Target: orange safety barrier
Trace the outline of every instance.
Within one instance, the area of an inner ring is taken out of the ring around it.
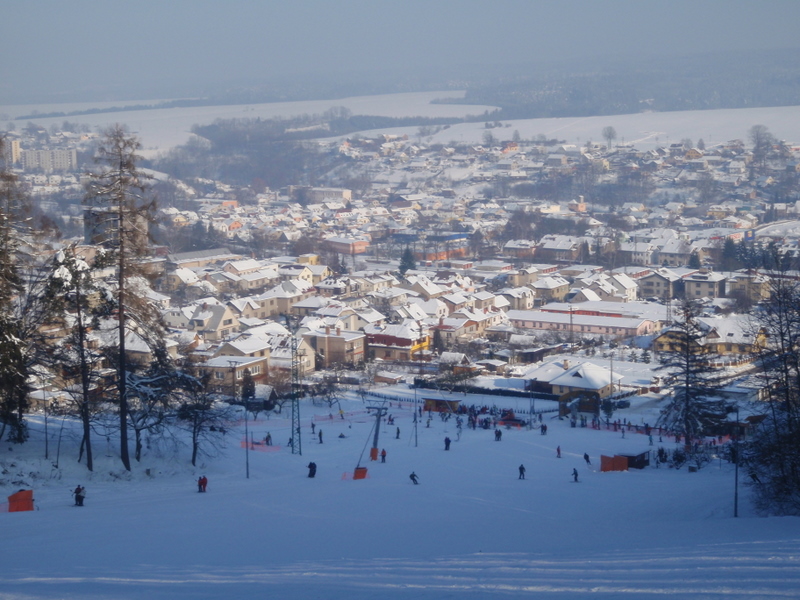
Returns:
[[[249,447],[250,451],[269,452],[273,452],[280,451],[282,447],[278,445],[267,445],[262,442],[252,442],[248,444],[244,439],[240,439],[240,447],[243,448]]]
[[[367,468],[365,467],[356,467],[354,471],[353,478],[354,480],[365,479],[367,476]]]
[[[370,460],[373,461],[377,461],[378,459],[378,449],[376,448],[371,448],[370,451]]]
[[[21,490],[18,492],[9,496],[8,497],[8,512],[34,511],[33,500],[33,490]]]
[[[612,457],[601,455],[601,472],[618,471],[628,471],[628,461],[627,457],[616,455]]]

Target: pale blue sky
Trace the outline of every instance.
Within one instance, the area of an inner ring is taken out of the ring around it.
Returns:
[[[0,0],[0,104],[16,96],[52,101],[78,94],[113,100],[139,89],[139,98],[170,91],[222,88],[290,76],[324,76],[336,79],[403,73],[443,73],[472,66],[528,64],[564,58],[704,52],[753,48],[797,47],[800,2],[793,0],[671,0],[667,1],[575,0],[544,2],[533,0],[404,0],[400,2],[373,0],[158,0]]]

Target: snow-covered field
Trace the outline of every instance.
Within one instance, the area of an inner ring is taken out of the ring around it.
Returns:
[[[590,117],[530,119],[503,121],[503,127],[486,130],[484,122],[457,124],[425,139],[425,143],[481,143],[487,130],[500,141],[511,140],[515,130],[525,139],[533,138],[540,134],[575,144],[582,144],[589,140],[604,143],[601,133],[605,126],[613,126],[617,133],[617,143],[631,143],[639,148],[646,149],[675,142],[688,138],[695,142],[702,137],[707,147],[736,138],[746,140],[751,125],[764,124],[779,139],[800,144],[800,106],[651,113]],[[341,99],[244,105],[196,107],[105,113],[67,117],[32,119],[35,123],[48,127],[52,124],[59,125],[65,120],[87,124],[94,128],[122,122],[139,135],[144,147],[143,154],[149,157],[189,140],[191,127],[196,124],[210,124],[217,119],[290,117],[296,115],[321,113],[333,107],[345,106],[355,114],[391,116],[461,117],[493,110],[491,106],[430,104],[436,99],[460,96],[463,92],[442,91],[355,97]],[[123,106],[147,102],[142,101],[92,104],[0,106],[0,114],[13,118],[33,112],[68,111],[109,106]],[[406,134],[415,139],[418,126],[367,132],[363,134],[391,133]]]
[[[604,127],[611,126],[615,128],[617,135],[616,143],[629,143],[640,149],[649,149],[678,142],[689,137],[695,144],[701,137],[707,148],[734,139],[740,139],[748,143],[748,131],[754,124],[766,125],[777,138],[792,143],[800,142],[800,106],[738,109],[723,109],[702,111],[653,112],[607,116],[550,118],[503,121],[500,128],[486,129],[484,122],[456,124],[426,139],[425,143],[461,143],[480,144],[487,130],[499,141],[510,141],[515,130],[524,139],[530,139],[542,134],[549,139],[556,138],[570,144],[582,145],[591,140],[597,143],[606,143],[601,134]],[[399,128],[380,131],[386,133],[416,135],[418,128]],[[363,132],[367,137],[375,132]]]
[[[190,136],[191,127],[196,124],[212,124],[216,119],[289,117],[307,114],[320,114],[334,107],[346,107],[355,114],[395,117],[421,116],[428,117],[462,117],[494,110],[495,107],[451,104],[432,104],[433,99],[463,97],[464,91],[442,91],[352,97],[339,99],[239,105],[211,106],[112,112],[77,116],[30,119],[36,123],[48,128],[53,124],[60,125],[65,120],[102,128],[117,123],[126,124],[132,132],[136,132],[143,144],[143,155],[150,156],[186,142]],[[41,113],[78,111],[93,108],[121,107],[149,103],[145,101],[88,104],[48,105],[35,106],[29,105],[0,106],[0,113],[14,118],[37,111]]]
[[[322,599],[535,597],[540,598],[797,598],[800,593],[800,519],[756,517],[749,507],[746,488],[740,487],[740,518],[733,519],[733,469],[720,460],[697,473],[664,468],[604,474],[598,471],[599,454],[636,453],[650,449],[646,436],[570,427],[569,422],[545,417],[550,431],[506,430],[498,443],[490,430],[464,430],[459,440],[454,420],[419,424],[416,444],[410,406],[388,408],[397,424],[381,426],[379,446],[388,450],[386,465],[367,461],[372,423],[360,398],[344,401],[345,419],[321,406],[302,404],[302,457],[281,446],[266,453],[261,445],[249,453],[250,479],[246,478],[241,426],[232,429],[226,452],[193,470],[186,447],[177,454],[153,446],[129,476],[121,470],[112,442],[97,441],[98,464],[93,475],[76,463],[78,441],[68,422],[62,437],[58,471],[53,468],[61,420],[49,418],[50,460],[45,462],[41,418],[35,419],[31,443],[0,450],[5,495],[27,485],[33,487],[38,511],[0,514],[3,552],[0,562],[0,599],[76,598],[318,598]],[[289,421],[261,416],[248,424],[256,440],[270,432],[277,445],[289,440]],[[635,407],[617,414],[636,423],[653,420],[655,406]],[[78,483],[88,487],[85,507],[73,507],[70,492]],[[369,478],[355,481],[350,477],[363,451]],[[209,477],[208,493],[198,494],[194,482],[201,473]],[[310,460],[318,463],[317,477],[309,480],[305,466]],[[311,419],[323,434],[323,444],[310,434]],[[445,435],[454,439],[450,452],[443,451]],[[410,390],[397,387],[391,392],[413,398]],[[526,480],[518,480],[518,465],[527,467]],[[413,485],[408,475],[416,471],[421,485]],[[573,467],[579,469],[579,483],[570,480]],[[593,467],[584,464],[583,453],[589,453]],[[483,400],[458,395],[464,403]]]

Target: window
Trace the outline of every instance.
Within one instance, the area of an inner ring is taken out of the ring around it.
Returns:
[[[227,319],[223,320],[223,325],[231,325],[233,321],[232,319]]]
[[[214,373],[214,378],[217,380],[224,380],[225,378],[225,374],[224,372],[216,371]]]

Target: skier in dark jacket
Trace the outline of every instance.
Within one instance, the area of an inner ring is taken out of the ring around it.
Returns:
[[[574,480],[574,482],[578,482],[578,473],[576,468],[573,468],[573,473],[572,473]]]
[[[308,465],[309,472],[308,473],[308,477],[310,478],[314,478],[316,473],[317,466],[315,462],[310,462]]]
[[[445,450],[448,451],[449,451],[451,442],[451,440],[449,437],[445,437],[444,444],[445,442]]]
[[[519,471],[519,477],[517,478],[524,480],[525,478],[525,474],[526,470],[524,466],[524,465],[521,464],[518,469]]]
[[[415,486],[416,485],[418,484],[418,476],[414,473],[416,472],[412,472],[409,477]]]
[[[587,452],[584,455],[584,459],[587,465],[591,466],[590,458]]]

